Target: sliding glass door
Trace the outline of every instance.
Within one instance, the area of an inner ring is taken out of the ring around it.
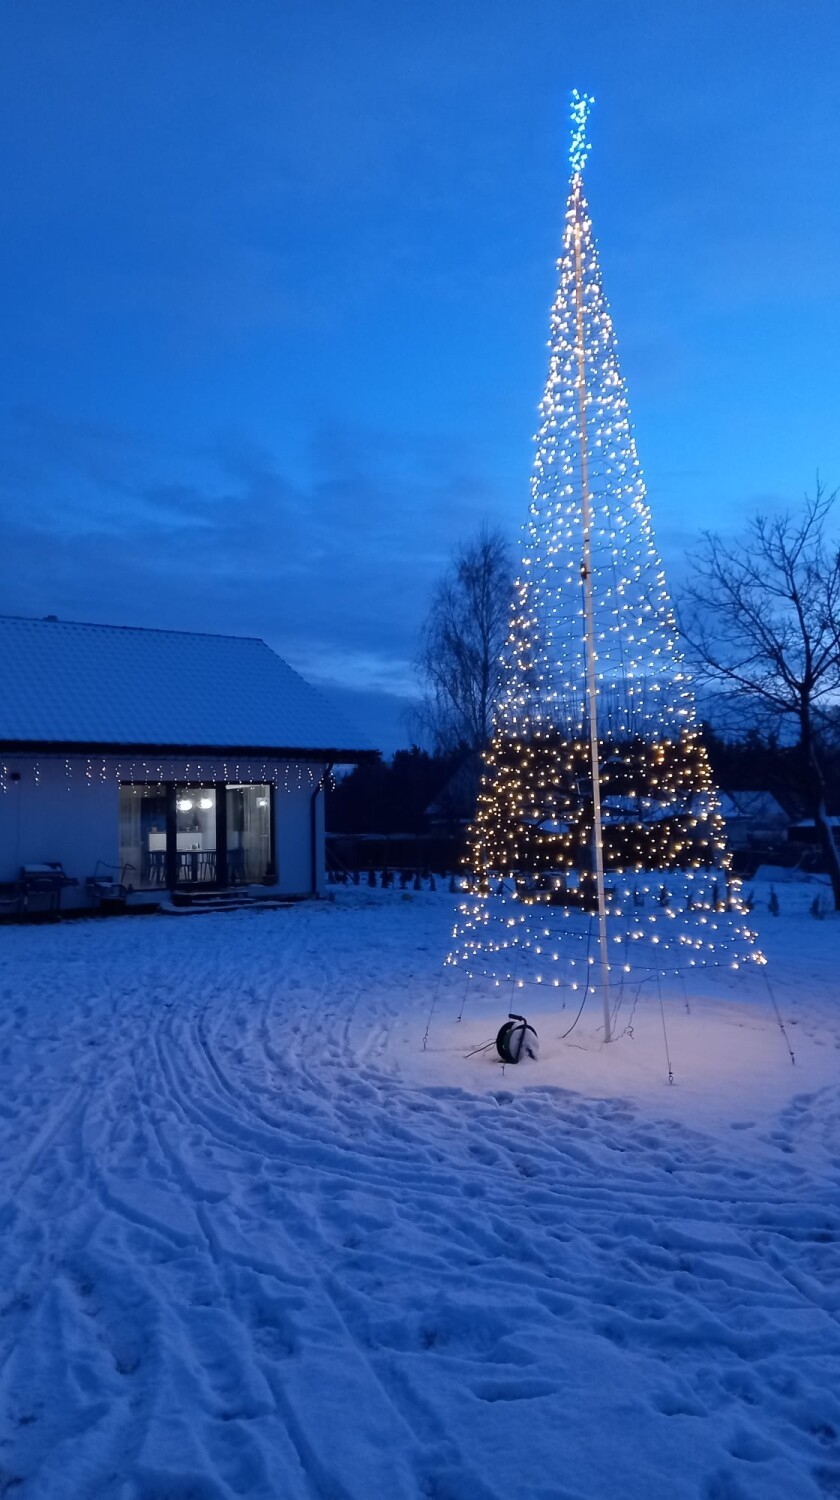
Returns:
[[[167,883],[166,868],[167,789],[161,785],[122,785],[120,791],[120,879],[137,889],[164,889]]]
[[[226,788],[228,882],[232,885],[264,882],[271,865],[271,789],[269,785],[233,784]]]
[[[186,783],[120,784],[120,857],[124,880],[137,890],[202,889],[263,883],[272,877],[275,866],[272,826],[273,788],[268,784],[193,784]]]
[[[216,885],[217,879],[217,788],[213,786],[175,786],[175,880],[177,885]]]

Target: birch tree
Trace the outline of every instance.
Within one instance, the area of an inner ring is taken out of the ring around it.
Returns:
[[[500,659],[509,629],[513,587],[513,560],[510,545],[502,532],[483,527],[474,540],[460,545],[448,569],[436,588],[422,633],[418,664],[423,689],[420,716],[424,728],[430,733],[438,752],[464,746],[477,751],[489,741],[498,689]]]
[[[840,911],[840,857],[827,811],[821,740],[836,713],[840,682],[840,555],[835,519],[836,491],[828,494],[818,482],[814,498],[806,498],[800,512],[777,517],[755,516],[742,539],[732,543],[708,531],[692,561],[693,582],[685,592],[681,613],[682,633],[698,663],[699,679],[723,691],[742,712],[752,704],[764,729],[785,734],[785,726],[791,726],[796,744],[797,790],[814,822],[823,858],[831,879],[836,909]]]

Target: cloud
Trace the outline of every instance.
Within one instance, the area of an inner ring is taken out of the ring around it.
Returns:
[[[411,661],[431,590],[459,536],[476,529],[500,500],[492,485],[469,466],[469,455],[452,442],[421,434],[389,435],[325,427],[310,434],[305,475],[285,472],[271,453],[244,435],[228,432],[202,453],[157,446],[147,435],[71,421],[29,409],[6,423],[6,463],[0,481],[7,518],[0,568],[5,611],[15,613],[261,636],[306,675],[325,683],[405,701],[417,691]]]

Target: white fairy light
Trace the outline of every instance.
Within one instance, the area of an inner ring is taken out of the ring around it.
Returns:
[[[551,309],[548,374],[539,416],[522,562],[502,666],[502,690],[483,770],[468,859],[477,890],[463,902],[449,961],[472,972],[512,978],[517,961],[529,963],[531,982],[546,982],[545,963],[560,961],[560,927],[568,944],[582,941],[568,907],[592,911],[595,881],[589,851],[601,844],[596,905],[603,937],[601,962],[605,994],[609,984],[606,935],[643,956],[653,944],[656,971],[676,961],[687,946],[712,964],[751,956],[763,962],[743,921],[736,886],[729,887],[722,818],[696,721],[692,683],[680,653],[674,617],[658,552],[582,178],[591,96],[572,95],[571,176],[556,298]],[[705,912],[720,911],[720,921],[709,925]]]
[[[573,128],[570,152],[570,161],[573,174],[582,173],[588,157],[589,145],[586,136],[586,127],[589,113],[594,100],[594,96],[579,93],[575,88],[572,93],[571,115]]]

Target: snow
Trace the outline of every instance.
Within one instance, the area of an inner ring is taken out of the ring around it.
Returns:
[[[221,759],[226,749],[262,747],[259,753],[369,750],[364,737],[319,693],[261,640],[200,633],[0,616],[0,647],[4,668],[3,694],[0,698],[0,738],[10,745],[77,745],[82,753],[90,746],[150,747],[159,759],[160,746],[207,747]]]
[[[270,911],[90,920],[0,929],[0,1225],[0,1495],[47,1500],[575,1500],[822,1500],[840,1495],[840,962],[840,921],[810,916],[814,884],[785,886],[775,918],[759,881],[754,908],[779,1017],[760,976],[695,977],[689,992],[671,982],[619,1011],[617,1040],[603,1047],[590,1006],[564,1041],[573,1013],[553,1010],[551,993],[515,997],[540,1034],[539,1060],[503,1069],[491,1052],[476,1052],[506,1018],[509,997],[441,972],[454,910],[446,892],[341,891],[335,900]]]

